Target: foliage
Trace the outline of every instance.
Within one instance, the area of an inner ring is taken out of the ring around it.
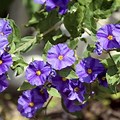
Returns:
[[[75,53],[76,62],[72,65],[60,70],[56,70],[56,73],[60,75],[63,78],[70,79],[81,79],[76,73],[76,64],[78,64],[81,59],[79,59],[87,56],[87,57],[91,55],[95,48],[95,43],[97,40],[96,35],[98,30],[97,25],[99,20],[102,19],[108,18],[113,12],[118,10],[120,7],[120,0],[72,0],[68,5],[68,11],[64,14],[62,15],[58,14],[58,10],[56,9],[50,11],[46,11],[45,6],[36,4],[32,1],[27,0],[22,2],[27,6],[30,18],[30,19],[26,25],[26,27],[32,27],[34,28],[36,33],[38,33],[34,36],[26,36],[22,38],[21,37],[19,28],[17,26],[13,20],[6,18],[6,20],[10,22],[10,26],[12,27],[12,32],[9,36],[8,38],[10,50],[8,52],[11,54],[13,61],[11,68],[15,73],[16,77],[17,76],[23,73],[28,65],[28,63],[23,59],[22,54],[27,53],[27,52],[32,50],[33,47],[37,44],[41,44],[41,41],[43,41],[45,45],[43,49],[42,59],[47,62],[47,54],[51,47],[60,43],[66,43]],[[107,71],[105,76],[107,80],[108,86],[107,88],[103,87],[102,87],[96,82],[90,83],[86,85],[86,82],[85,85],[90,93],[93,89],[95,91],[94,98],[97,99],[105,98],[111,94],[119,93],[119,91],[117,87],[120,83],[120,53],[119,48],[116,49],[112,51],[116,51],[119,53],[116,55],[111,55],[111,50],[105,50],[106,53],[108,53],[109,57],[102,60],[100,59],[101,62],[105,67]],[[76,54],[76,50],[78,46],[79,41],[85,40],[83,41],[88,42],[84,37],[81,36],[86,32],[92,39],[92,43],[87,45],[83,56],[79,56]],[[57,87],[49,87],[46,83],[43,88],[47,88],[47,90],[50,96],[58,97],[62,97],[62,95],[58,89],[57,91]],[[23,91],[35,88],[35,86],[30,85],[28,82],[24,81],[24,82],[18,89],[18,91]],[[86,98],[84,102],[85,104],[87,100],[91,99],[91,94],[87,93]],[[65,32],[64,31],[62,27],[60,26],[64,25],[65,29]],[[49,78],[47,78],[47,83],[49,80]],[[65,33],[69,33],[69,35]],[[95,80],[97,81],[97,77]]]

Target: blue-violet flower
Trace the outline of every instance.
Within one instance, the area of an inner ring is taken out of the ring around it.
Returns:
[[[38,61],[36,60],[32,62],[31,62],[27,68],[26,71],[26,78],[31,85],[36,85],[37,86],[42,85],[46,82],[47,78],[49,75],[52,69],[51,70],[51,66],[46,63],[42,61]]]
[[[48,49],[47,60],[48,62],[52,67],[53,68],[56,70],[60,70],[67,67],[72,65],[73,63],[74,65],[75,60],[74,51],[69,48],[68,47],[66,44],[56,44],[58,45],[54,45],[49,51]]]
[[[79,77],[79,80],[82,82],[91,83],[92,82],[97,78],[98,74],[99,74],[104,71],[105,68],[104,67],[102,63],[100,63],[100,60],[90,57],[88,57],[86,58],[82,60],[81,60],[79,64],[77,64],[76,69],[76,73]]]
[[[47,92],[45,88],[44,90],[41,85],[40,87],[35,88],[31,90],[24,91],[22,95],[18,100],[18,111],[24,116],[28,118],[32,118],[35,114],[38,109],[42,108],[43,104],[45,103],[48,98],[49,97]]]

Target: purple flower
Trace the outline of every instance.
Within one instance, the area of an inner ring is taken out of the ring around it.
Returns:
[[[102,65],[98,59],[91,58],[93,57],[89,57],[87,58],[86,58],[82,60],[81,61],[78,65],[77,63],[76,69],[76,73],[79,77],[81,82],[91,83],[92,82],[97,78],[98,74],[99,74],[104,71],[105,67],[104,69],[103,63]]]
[[[59,7],[59,14],[65,14],[67,11],[67,6],[69,2],[69,0],[46,0],[46,7],[47,11],[50,11],[56,8],[57,7]]]
[[[59,75],[55,75],[57,76],[51,78],[52,85],[60,92],[62,93],[64,89],[68,87],[69,81],[69,80],[63,77],[60,77]]]
[[[98,78],[99,84],[105,87],[108,87],[108,85],[106,77],[106,70],[103,71],[103,72],[99,74],[97,78]]]
[[[0,19],[0,35],[2,36],[6,36],[7,38],[8,35],[12,33],[12,29],[10,25],[9,21],[8,21],[4,19]]]
[[[1,75],[6,72],[7,72],[9,68],[12,64],[12,58],[10,54],[2,50],[0,50],[0,75]]]
[[[115,28],[119,31],[120,31],[120,24],[115,24]]]
[[[72,100],[77,100],[82,103],[85,99],[84,96],[84,95],[86,92],[86,90],[83,84],[84,83],[82,83],[77,79],[72,79],[74,80],[69,80],[69,87],[68,88],[66,87],[63,92],[65,93],[62,93],[67,95],[67,97],[66,95],[67,99]]]
[[[82,104],[78,102],[80,101],[74,100],[68,100],[68,99],[64,97],[63,100],[63,104],[67,109],[69,112],[77,112],[82,110],[86,105],[87,104]]]
[[[115,25],[111,24],[107,24],[109,25],[106,25],[101,28],[97,31],[97,36],[96,34],[99,44],[100,42],[101,47],[105,50],[108,50],[116,48],[120,48],[120,36],[119,38],[120,34],[120,30],[116,29]]]
[[[103,51],[103,49],[98,41],[95,45],[96,47],[94,51],[97,55],[101,55]]]
[[[34,0],[34,2],[39,4],[43,4],[47,1],[45,0]]]
[[[4,36],[0,36],[0,49],[3,49],[9,44],[7,38]]]
[[[42,88],[43,86],[39,87],[38,87],[31,90],[24,91],[22,95],[18,100],[18,111],[24,116],[28,118],[29,118],[33,117],[38,109],[42,108],[43,104],[45,103],[48,98],[49,97],[47,92],[46,89]]]
[[[67,6],[69,2],[69,0],[35,0],[33,1],[40,4],[44,4],[44,2],[47,10],[48,11],[50,11],[58,7],[59,9],[59,14],[63,15],[64,14],[67,12]]]
[[[65,44],[56,44],[58,45],[54,45],[49,51],[48,49],[47,60],[48,62],[52,67],[53,68],[56,70],[60,70],[67,67],[72,65],[73,63],[74,65],[75,60],[74,51],[69,49],[67,45]]]
[[[8,82],[5,74],[1,74],[3,75],[0,75],[0,92],[3,92],[8,86]]]
[[[26,70],[26,78],[31,85],[36,85],[37,86],[42,85],[46,82],[47,78],[51,71],[51,69],[50,65],[49,65],[42,61],[38,61],[36,60],[32,62],[31,62]]]

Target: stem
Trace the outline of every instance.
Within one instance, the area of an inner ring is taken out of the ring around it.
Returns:
[[[53,95],[49,100],[45,107],[45,117],[47,114],[47,108],[49,104],[53,98]]]
[[[119,70],[111,54],[110,53],[109,51],[108,53],[115,66],[117,70],[117,73],[116,73],[119,77],[120,79],[120,76],[118,72]],[[115,95],[117,92],[117,88],[115,86]],[[119,84],[119,81],[118,82]]]
[[[90,92],[90,96],[92,96],[92,87],[91,82],[89,86]]]
[[[34,42],[35,42],[36,38],[35,36],[35,38],[30,40],[22,45],[13,52],[14,53],[19,52],[24,49],[26,45],[31,44]]]
[[[49,29],[41,34],[40,37],[41,38],[55,29],[59,28],[62,23],[62,21],[60,21],[57,23]],[[13,52],[14,53],[19,52],[24,49],[26,45],[30,44],[35,43],[36,39],[36,36],[35,38],[30,40],[22,45]]]
[[[84,27],[85,32],[89,35],[91,36],[91,31],[89,29],[85,28]]]
[[[117,71],[118,70],[117,66],[109,50],[108,53],[111,59],[116,67]]]
[[[52,27],[43,33],[42,32],[42,36],[44,36],[49,33],[55,29],[59,28],[62,23],[62,21],[60,21],[57,23]]]

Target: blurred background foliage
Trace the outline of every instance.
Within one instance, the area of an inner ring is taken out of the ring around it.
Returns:
[[[8,13],[9,9],[10,6],[14,0],[3,0],[5,1],[1,1],[0,4],[0,9],[1,7],[0,12],[0,17],[6,17],[6,16],[9,12]]]

